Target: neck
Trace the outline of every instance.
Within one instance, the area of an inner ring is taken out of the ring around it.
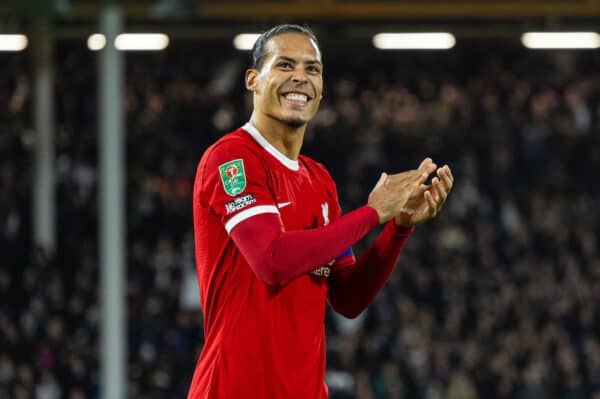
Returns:
[[[251,124],[258,130],[265,139],[279,151],[288,158],[293,160],[297,160],[302,146],[306,124],[299,127],[290,126],[267,115],[261,114],[254,111],[250,119]]]

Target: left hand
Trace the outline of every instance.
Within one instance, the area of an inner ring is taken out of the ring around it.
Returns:
[[[434,177],[430,185],[423,185],[414,191],[413,195],[409,199],[400,213],[395,216],[395,222],[397,226],[403,227],[407,228],[414,225],[419,224],[434,218],[440,211],[447,198],[453,186],[454,179],[449,167],[446,165],[436,170],[437,177]]]

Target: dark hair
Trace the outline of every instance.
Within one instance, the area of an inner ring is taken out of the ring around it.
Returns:
[[[305,35],[310,39],[319,47],[317,39],[314,33],[310,28],[293,24],[280,24],[264,32],[259,36],[254,45],[251,52],[252,60],[252,68],[256,69],[260,69],[266,55],[265,50],[265,46],[270,39],[278,35],[286,33],[300,33]]]

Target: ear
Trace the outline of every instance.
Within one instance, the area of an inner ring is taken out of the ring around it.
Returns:
[[[247,69],[245,75],[245,81],[246,89],[249,91],[256,92],[258,87],[258,79],[259,71],[255,69]]]

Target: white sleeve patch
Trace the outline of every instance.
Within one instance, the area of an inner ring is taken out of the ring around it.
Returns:
[[[235,198],[235,199],[225,204],[225,208],[228,215],[232,213],[256,203],[256,197],[252,194],[247,194]]]
[[[272,205],[262,205],[260,206],[256,206],[241,212],[232,217],[225,225],[225,228],[228,234],[229,234],[234,227],[241,222],[251,217],[256,215],[268,213],[272,213],[279,214],[277,207]]]

